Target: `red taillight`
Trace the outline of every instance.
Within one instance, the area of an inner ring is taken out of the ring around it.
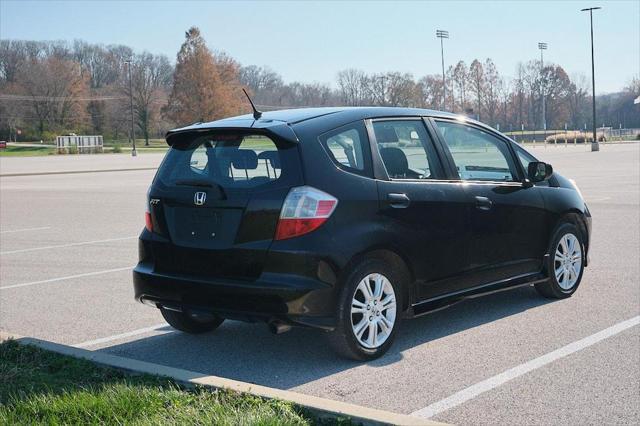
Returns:
[[[153,232],[153,223],[151,213],[151,205],[150,192],[151,188],[149,188],[148,192],[147,190],[147,195],[145,199],[145,227],[149,232]]]
[[[338,201],[335,197],[309,186],[304,186],[291,189],[284,202],[281,212],[276,231],[275,240],[281,240],[296,237],[313,231],[322,225],[331,215],[337,205]]]
[[[153,225],[151,215],[149,211],[145,212],[145,226],[148,231],[153,232]]]

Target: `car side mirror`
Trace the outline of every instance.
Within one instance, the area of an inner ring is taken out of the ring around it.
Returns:
[[[543,181],[550,178],[553,173],[553,169],[551,165],[543,162],[534,161],[528,164],[528,177],[530,181],[534,183]]]

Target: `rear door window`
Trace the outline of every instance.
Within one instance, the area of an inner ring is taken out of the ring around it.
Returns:
[[[167,185],[204,186],[218,185],[227,188],[252,188],[272,183],[280,179],[282,172],[282,153],[275,144],[273,140],[263,135],[239,134],[214,134],[197,137],[190,141],[171,148],[158,172],[158,179]]]
[[[439,165],[436,153],[422,120],[386,120],[382,121],[374,121],[373,126],[379,153],[390,179],[420,180],[425,179],[439,179]]]

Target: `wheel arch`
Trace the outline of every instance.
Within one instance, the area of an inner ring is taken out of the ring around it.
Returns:
[[[574,225],[581,234],[581,236],[587,254],[589,249],[589,244],[590,238],[584,212],[573,208],[564,211],[560,214],[555,224],[549,237],[549,246],[558,227],[565,223],[570,223]],[[585,266],[588,266],[588,256],[585,256]]]
[[[402,310],[404,311],[410,307],[415,294],[415,276],[408,258],[402,251],[392,247],[374,246],[366,249],[354,255],[348,262],[342,270],[339,281],[343,282],[356,265],[366,259],[379,259],[389,264],[394,270],[398,271],[401,277],[402,287]]]

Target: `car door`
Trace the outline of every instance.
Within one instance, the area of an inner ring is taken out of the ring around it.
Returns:
[[[441,162],[441,156],[434,144],[424,120],[420,118],[401,119],[400,118],[375,120],[367,122],[378,186],[380,213],[385,225],[394,234],[394,243],[409,260],[410,266],[418,283],[414,301],[430,298],[445,292],[449,281],[455,281],[468,262],[466,242],[470,236],[465,201],[465,193],[460,183],[447,180]]]
[[[434,120],[440,142],[457,178],[464,183],[470,216],[469,271],[475,286],[540,271],[548,237],[543,199],[540,189],[524,179],[522,168],[518,164],[509,141],[482,127],[454,120]]]

